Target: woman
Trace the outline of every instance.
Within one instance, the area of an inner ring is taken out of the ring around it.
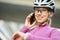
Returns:
[[[19,31],[13,34],[12,39],[13,40],[60,40],[60,33],[57,29],[56,31],[56,28],[52,28],[51,25],[51,19],[55,11],[55,5],[54,0],[35,0],[34,5],[34,12],[29,14],[26,18],[25,24],[23,28]],[[37,21],[37,24],[34,28],[34,25]]]

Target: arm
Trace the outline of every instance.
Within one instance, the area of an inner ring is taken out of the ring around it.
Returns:
[[[39,37],[31,34],[27,36],[26,40],[60,40],[60,32],[56,30],[53,30],[51,33],[51,37],[49,38],[39,36],[41,37]]]
[[[29,14],[26,18],[25,23],[25,26],[19,31],[26,33],[29,29],[33,27],[36,22],[35,20],[31,25],[30,17],[31,19],[31,15],[32,17],[34,13]]]
[[[26,33],[29,29],[28,27],[24,25],[22,29],[20,29],[20,32]]]

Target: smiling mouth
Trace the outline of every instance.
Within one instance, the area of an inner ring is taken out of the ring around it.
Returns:
[[[40,20],[44,18],[45,17],[38,17],[38,20]]]
[[[42,18],[38,18],[38,20],[42,20]]]

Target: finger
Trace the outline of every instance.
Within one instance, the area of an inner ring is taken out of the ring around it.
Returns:
[[[30,19],[33,14],[32,12],[31,14],[27,16],[26,20],[29,22],[30,22]]]
[[[33,14],[34,13],[30,13],[28,16],[29,19]]]
[[[17,36],[18,38],[17,34],[18,36],[18,32],[15,32],[12,36],[12,40],[14,40]]]
[[[16,32],[11,36],[13,37],[18,33]]]
[[[19,36],[16,35],[15,34],[12,38],[12,40],[14,40]]]
[[[20,38],[20,35],[17,34],[11,39],[16,40],[18,38]]]
[[[31,16],[35,13],[30,13],[30,17]]]

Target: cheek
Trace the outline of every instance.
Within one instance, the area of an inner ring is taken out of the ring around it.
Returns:
[[[49,16],[45,14],[45,15],[42,16],[47,17]]]
[[[43,14],[41,15],[35,14],[35,18],[38,19],[40,17],[43,19],[47,19],[48,18],[48,14]]]
[[[43,17],[43,19],[48,19],[48,14],[44,14]]]
[[[45,17],[48,17],[48,12],[41,14]]]

